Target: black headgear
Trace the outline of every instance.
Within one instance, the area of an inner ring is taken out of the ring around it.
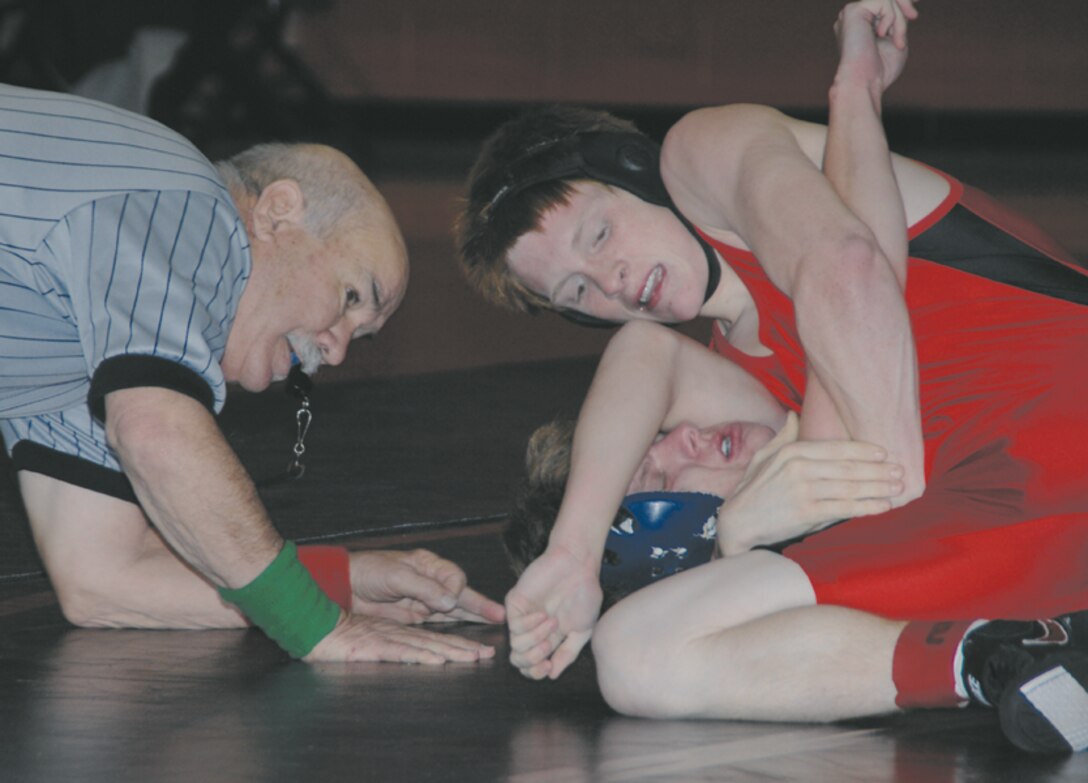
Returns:
[[[568,179],[587,178],[625,189],[646,202],[669,208],[698,241],[706,256],[708,268],[708,281],[704,302],[714,293],[720,280],[720,268],[713,250],[694,229],[688,220],[677,211],[664,185],[659,168],[660,146],[647,137],[637,132],[609,131],[595,131],[575,134],[535,144],[507,167],[503,181],[483,211],[485,219],[506,198],[542,182]],[[557,312],[570,320],[587,326],[612,327],[618,324],[571,310],[564,309]]]

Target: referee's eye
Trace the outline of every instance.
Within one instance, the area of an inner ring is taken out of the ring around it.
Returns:
[[[353,288],[349,288],[346,290],[345,303],[346,308],[350,308],[360,303],[360,298],[358,292]]]

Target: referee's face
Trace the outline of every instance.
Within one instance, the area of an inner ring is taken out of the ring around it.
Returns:
[[[273,247],[254,247],[254,272],[245,291],[228,343],[222,367],[228,380],[238,382],[249,391],[259,391],[286,376],[290,369],[292,352],[297,354],[311,372],[322,364],[339,365],[343,360],[352,338],[376,334],[403,300],[408,280],[408,262],[401,234],[391,219],[366,228],[350,226],[324,241],[317,240],[300,227],[295,235]]]
[[[376,229],[353,227],[340,232],[324,244],[313,267],[313,296],[306,299],[308,309],[315,302],[321,302],[316,313],[314,341],[321,352],[323,364],[339,365],[344,359],[351,340],[359,337],[376,335],[403,300],[408,283],[408,263],[400,233],[391,219]]]

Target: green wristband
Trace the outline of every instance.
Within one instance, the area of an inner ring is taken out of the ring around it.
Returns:
[[[340,619],[341,608],[325,594],[298,558],[296,545],[291,541],[286,541],[281,551],[268,567],[249,584],[239,589],[220,588],[219,593],[222,598],[238,607],[249,619],[294,658],[304,658],[333,628]]]

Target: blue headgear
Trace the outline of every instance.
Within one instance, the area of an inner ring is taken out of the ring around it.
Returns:
[[[717,512],[723,501],[719,496],[696,492],[643,492],[629,495],[625,498],[621,511],[609,532],[601,572],[601,584],[606,593],[623,596],[662,578],[710,561],[715,551]]]

